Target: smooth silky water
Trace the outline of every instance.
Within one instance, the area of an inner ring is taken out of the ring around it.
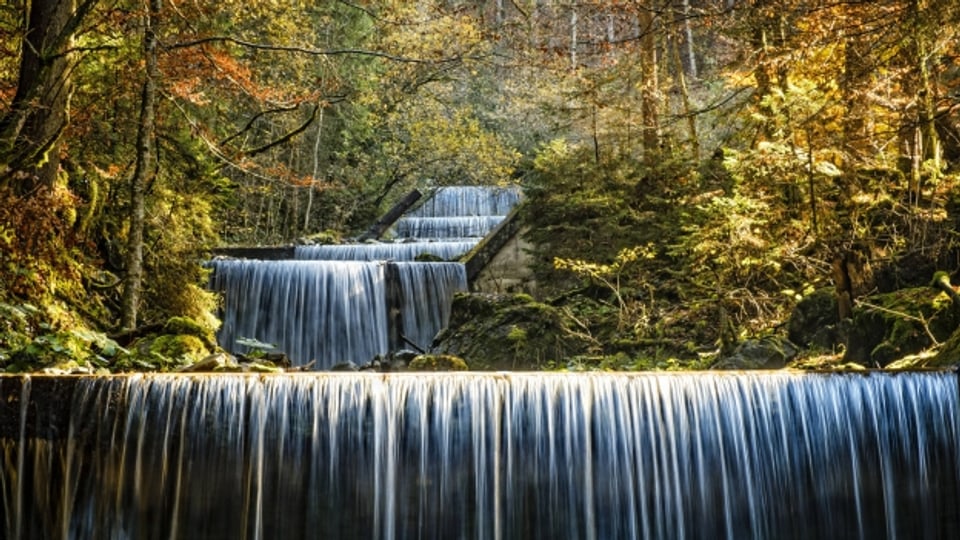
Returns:
[[[212,271],[210,288],[223,296],[218,343],[231,353],[249,352],[243,343],[254,340],[271,345],[288,356],[295,366],[311,365],[320,370],[347,363],[364,365],[399,348],[429,349],[436,334],[446,326],[454,293],[468,290],[465,266],[458,262],[414,262],[424,254],[452,261],[464,255],[498,224],[520,200],[519,189],[484,186],[448,186],[437,189],[429,199],[403,217],[391,229],[392,241],[334,245],[296,246],[293,260],[276,261],[217,259],[206,264]]]
[[[517,373],[459,374],[140,375],[105,377],[0,377],[1,538],[419,539],[926,538],[960,538],[960,392],[955,372],[840,374],[768,373],[602,374]]]

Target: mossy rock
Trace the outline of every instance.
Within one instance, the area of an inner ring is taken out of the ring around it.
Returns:
[[[214,335],[210,330],[194,320],[186,317],[171,317],[165,324],[162,333],[170,335],[186,335],[198,337],[208,349],[216,349],[216,340]]]
[[[412,371],[467,371],[469,368],[466,362],[461,358],[453,355],[441,354],[426,354],[415,357],[408,365],[408,369]]]
[[[739,370],[772,369],[782,369],[797,355],[797,347],[789,340],[780,336],[771,335],[758,339],[746,340],[738,344],[732,354],[717,361],[714,365],[714,369]]]
[[[338,232],[330,230],[324,230],[298,239],[300,244],[311,245],[330,245],[342,243],[342,237]]]
[[[198,336],[187,334],[165,334],[157,337],[152,341],[149,347],[149,352],[155,354],[177,361],[178,363],[191,364],[202,360],[211,354],[202,340]]]
[[[823,350],[828,350],[844,341],[840,332],[838,305],[835,288],[827,287],[816,290],[802,298],[792,310],[787,323],[788,340],[801,347],[811,347]]]
[[[140,339],[135,342],[130,353],[119,359],[113,368],[118,371],[163,371],[178,370],[199,362],[207,358],[216,351],[208,347],[200,337],[190,334],[161,334],[148,336]]]
[[[454,355],[463,358],[473,370],[528,370],[561,363],[564,359],[589,352],[592,344],[572,330],[572,322],[558,308],[536,301],[528,295],[457,294],[454,299],[448,328],[438,336],[432,353]]]
[[[857,363],[869,367],[884,367],[898,359],[921,352],[934,345],[927,331],[939,342],[947,340],[960,323],[960,318],[947,295],[927,287],[916,287],[870,296],[855,309],[850,326],[844,361]]]

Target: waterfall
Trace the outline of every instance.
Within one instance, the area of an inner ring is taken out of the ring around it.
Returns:
[[[845,374],[420,374],[352,374],[92,377],[88,378],[0,377],[0,486],[4,519],[0,524],[0,538],[250,538],[505,539],[528,538],[627,539],[956,538],[960,533],[960,401],[955,372]]]
[[[406,263],[395,263],[399,271],[400,289],[403,295],[401,319],[404,336],[422,349],[429,348],[438,331],[446,326],[449,321],[451,310],[451,300],[455,292],[467,290],[466,273],[463,264],[453,263]]]
[[[451,261],[463,256],[499,223],[520,198],[519,189],[476,186],[450,186],[437,189],[432,197],[398,221],[392,233],[401,241],[296,247],[293,261],[215,260],[208,264],[213,271],[210,287],[224,296],[218,341],[225,350],[236,353],[247,352],[237,339],[248,338],[273,345],[299,366],[314,362],[316,369],[326,369],[344,361],[364,365],[375,357],[412,344],[426,350],[438,332],[448,324],[453,293],[467,290],[466,273],[461,263],[411,262],[423,253]]]
[[[295,258],[305,260],[383,260],[412,261],[418,256],[425,254],[435,256],[445,260],[455,260],[472,249],[477,244],[478,238],[455,241],[401,242],[297,246],[295,250]]]
[[[441,216],[506,216],[520,200],[520,190],[515,186],[501,188],[486,186],[448,186],[438,188],[432,196],[420,206],[412,211],[409,215],[422,217]]]
[[[243,350],[237,344],[238,338],[252,338],[274,345],[288,355],[298,366],[315,360],[318,367],[325,368],[342,361],[365,362],[388,351],[386,288],[383,264],[373,262],[337,261],[305,261],[215,260],[210,263],[213,270],[211,287],[223,293],[222,325],[217,337],[224,348],[231,351]]]

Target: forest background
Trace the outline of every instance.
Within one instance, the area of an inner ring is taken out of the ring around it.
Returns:
[[[957,325],[939,331],[921,305],[877,306],[869,297],[926,286],[938,269],[947,280],[959,268],[957,167],[960,163],[960,8],[948,0],[795,1],[785,0],[482,1],[10,0],[0,8],[0,368],[10,371],[61,364],[84,370],[167,369],[184,361],[177,349],[123,349],[142,337],[193,325],[206,349],[217,322],[202,263],[218,245],[278,245],[306,237],[336,240],[360,231],[409,190],[448,184],[520,184],[526,192],[525,224],[534,247],[537,299],[556,310],[567,335],[578,337],[577,366],[608,368],[703,367],[744,340],[781,331],[798,302],[826,289],[837,322],[855,318],[859,310],[896,315],[924,347],[938,346]],[[819,343],[836,360],[846,340]],[[528,336],[514,333],[515,352]],[[537,355],[546,366],[564,361]]]

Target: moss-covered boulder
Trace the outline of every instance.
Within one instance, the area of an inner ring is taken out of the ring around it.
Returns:
[[[469,369],[467,363],[461,358],[453,355],[441,354],[423,354],[416,357],[408,364],[407,368],[412,371],[465,371]]]
[[[939,342],[947,340],[958,326],[960,319],[948,296],[929,287],[916,287],[871,296],[858,304],[851,321],[844,361],[857,363],[869,367],[884,367],[901,358],[917,353],[934,345],[931,336]]]
[[[201,360],[209,356],[211,351],[208,350],[201,339],[196,336],[188,334],[165,334],[155,337],[149,344],[148,349],[150,353],[174,360],[178,363],[187,364],[192,364]]]
[[[171,317],[164,325],[163,330],[163,334],[174,335],[183,335],[194,336],[201,340],[206,348],[212,350],[217,348],[216,338],[212,330],[202,325],[198,322],[192,319],[185,317]]]
[[[525,294],[509,295],[474,294],[462,293],[454,297],[448,328],[439,335],[431,352],[437,354],[447,354],[462,357],[473,370],[515,370],[538,369],[548,365],[555,365],[570,357],[587,353],[592,343],[573,329],[574,325],[560,309],[537,301]]]
[[[173,317],[167,321],[159,332],[146,335],[134,341],[129,354],[121,358],[113,367],[115,371],[176,371],[200,362],[220,351],[212,332],[207,328],[191,319],[182,317]]]
[[[716,369],[741,370],[770,369],[782,369],[797,355],[797,347],[789,340],[780,336],[772,335],[757,339],[745,340],[737,345],[732,354],[721,359],[712,367]]]

